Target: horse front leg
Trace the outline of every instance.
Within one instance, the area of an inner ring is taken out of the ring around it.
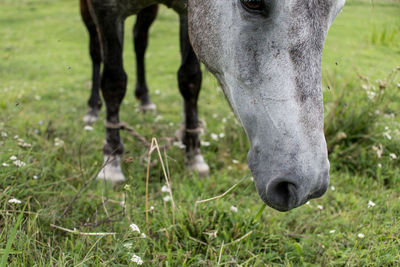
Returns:
[[[101,48],[100,42],[96,26],[91,13],[90,13],[88,4],[87,0],[80,0],[80,6],[81,16],[84,23],[88,31],[90,40],[89,44],[89,48],[92,64],[92,84],[91,93],[90,97],[88,101],[89,110],[83,119],[86,125],[90,125],[94,123],[98,118],[98,114],[101,108],[102,104],[99,91],[100,87],[100,69],[102,61]]]
[[[106,141],[103,148],[104,158],[104,165],[97,178],[115,183],[123,182],[125,178],[121,170],[120,162],[124,151],[124,147],[121,140],[118,126],[120,122],[119,117],[119,112],[121,103],[125,95],[127,82],[127,76],[123,67],[123,37],[124,19],[119,16],[118,12],[108,8],[102,8],[103,1],[93,1],[93,8],[96,12],[98,25],[101,35],[102,46],[104,50],[104,66],[101,81],[101,88],[106,107]]]
[[[148,37],[149,29],[156,17],[158,12],[158,5],[152,5],[142,10],[138,13],[136,22],[134,28],[133,32],[134,44],[136,56],[136,63],[137,79],[136,83],[135,94],[136,98],[140,100],[141,104],[141,111],[156,111],[156,105],[152,103],[148,94],[148,90],[145,73],[145,54],[148,44]]]
[[[187,21],[186,15],[180,15],[180,45],[182,61],[178,74],[178,80],[179,88],[184,100],[184,119],[181,136],[182,141],[186,148],[186,162],[189,169],[198,172],[199,176],[204,176],[209,174],[209,167],[201,154],[200,147],[200,137],[201,131],[198,116],[198,98],[201,87],[202,75],[200,64],[194,52],[189,40]]]

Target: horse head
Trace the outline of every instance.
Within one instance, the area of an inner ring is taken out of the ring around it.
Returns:
[[[248,154],[248,164],[253,175],[258,193],[265,203],[281,212],[300,206],[310,199],[322,196],[327,189],[329,182],[329,164],[324,129],[323,99],[321,81],[321,57],[326,36],[332,22],[344,5],[345,0],[188,0],[189,33],[193,47],[198,57],[218,79],[229,103],[244,128],[250,143],[250,150]]]

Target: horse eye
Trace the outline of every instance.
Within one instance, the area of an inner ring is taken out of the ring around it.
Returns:
[[[253,11],[262,11],[264,8],[264,1],[262,0],[240,0],[242,4],[244,7]]]

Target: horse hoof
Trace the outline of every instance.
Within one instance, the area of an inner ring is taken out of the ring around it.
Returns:
[[[150,111],[152,112],[156,112],[156,106],[155,104],[150,102],[150,103],[142,105],[141,105],[140,109],[142,112],[146,112]]]
[[[98,116],[93,114],[92,112],[88,112],[84,117],[83,120],[85,125],[91,125],[95,122],[97,121],[98,117]]]
[[[210,172],[209,166],[208,165],[201,154],[197,154],[199,155],[195,155],[191,162],[189,164],[189,170],[193,171],[198,173],[199,177],[201,177],[208,176]]]
[[[104,166],[98,174],[98,175],[96,179],[98,180],[102,180],[110,182],[113,184],[116,184],[121,183],[125,181],[125,177],[122,172],[120,165],[120,156],[104,156]]]

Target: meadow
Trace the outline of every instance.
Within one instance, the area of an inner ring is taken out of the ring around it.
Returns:
[[[202,140],[208,143],[201,151],[212,169],[209,177],[201,179],[184,169],[184,152],[175,146],[162,155],[169,169],[171,189],[169,194],[161,164],[156,164],[150,171],[149,191],[146,196],[146,168],[138,159],[148,151],[135,139],[126,133],[122,133],[126,151],[123,166],[127,181],[120,186],[110,187],[93,179],[103,164],[102,147],[104,140],[104,107],[94,127],[84,129],[83,118],[86,111],[90,87],[91,65],[88,52],[88,36],[79,15],[78,2],[65,0],[0,0],[0,266],[136,266],[134,254],[147,266],[400,266],[400,1],[383,1],[349,0],[330,30],[325,46],[322,71],[325,106],[325,130],[331,162],[331,184],[325,195],[289,212],[281,213],[263,205],[256,192],[246,160],[249,145],[246,136],[232,113],[218,84],[212,75],[205,70],[199,104],[201,117],[207,124]],[[121,117],[149,140],[173,135],[182,120],[182,100],[177,88],[176,73],[180,63],[178,36],[178,16],[163,6],[150,34],[150,44],[146,57],[150,94],[158,109],[157,114],[138,112],[138,102],[133,95],[135,80],[135,63],[132,40],[133,16],[126,21],[124,64],[129,77],[128,90],[122,106]],[[229,190],[223,197],[203,203],[195,202],[224,194]]]

